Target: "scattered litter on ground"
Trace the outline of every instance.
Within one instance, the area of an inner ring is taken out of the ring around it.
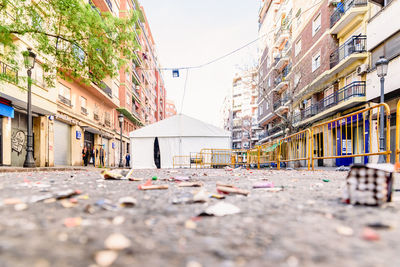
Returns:
[[[392,228],[392,226],[388,224],[386,224],[379,222],[374,222],[376,223],[371,223],[367,224],[367,227],[374,229],[381,230],[388,230]]]
[[[249,193],[249,191],[242,189],[241,189],[234,187],[221,186],[217,186],[217,190],[219,193],[232,194],[238,194],[247,196]]]
[[[152,179],[154,181],[155,181],[159,178],[157,176],[153,176]]]
[[[112,250],[102,250],[104,251],[100,251],[96,252],[95,257],[94,256],[96,264],[100,266],[101,267],[107,267],[112,265],[117,258],[118,257],[118,253]]]
[[[17,211],[22,211],[27,209],[28,207],[29,206],[25,203],[19,203],[14,205],[14,210]]]
[[[141,178],[130,177],[129,180],[130,181],[142,181],[145,179]]]
[[[362,234],[362,238],[365,240],[370,241],[376,241],[380,240],[380,236],[379,235],[376,231],[369,227],[364,227]]]
[[[178,187],[202,187],[203,185],[203,183],[199,182],[182,182],[178,184]]]
[[[197,203],[206,202],[208,201],[209,195],[204,189],[202,189],[198,191],[193,197],[193,202]]]
[[[354,233],[353,229],[349,227],[345,226],[338,226],[336,229],[337,233],[344,236],[352,236]]]
[[[218,217],[240,213],[240,209],[234,205],[229,203],[224,202],[220,202],[216,204],[207,208],[204,212],[200,213],[199,217],[200,216],[216,216]]]
[[[193,220],[189,220],[185,221],[185,228],[188,229],[194,229],[198,226],[197,225]]]
[[[344,171],[345,172],[350,170],[350,168],[349,167],[341,166],[337,168],[336,167],[336,171]]]
[[[152,190],[163,189],[167,189],[169,188],[168,185],[154,185],[152,184],[152,180],[148,179],[150,180],[147,180],[145,184],[139,185],[138,188],[140,190]]]
[[[131,241],[123,235],[119,233],[114,233],[107,237],[108,238],[104,241],[104,245],[107,249],[114,250],[122,250],[127,248],[131,246]]]
[[[187,181],[191,179],[187,176],[175,176],[177,177],[173,177],[172,176],[173,180],[178,181]]]
[[[64,221],[64,225],[68,228],[77,227],[75,226],[80,226],[82,223],[82,218],[80,217],[72,217],[70,218],[66,218]]]
[[[254,184],[253,183],[253,188],[273,188],[274,186],[275,185],[271,182],[258,182]]]
[[[323,182],[330,182],[330,180],[328,179],[322,179]]]
[[[213,194],[209,197],[213,198],[218,199],[225,199],[225,196],[218,194]]]
[[[119,199],[119,203],[122,207],[126,207],[130,208],[135,206],[137,204],[137,200],[135,198],[127,196],[128,197],[123,197]]]
[[[117,209],[117,206],[113,204],[110,200],[106,199],[101,199],[97,201],[96,201],[95,205],[100,207],[105,210],[109,210],[112,211]]]
[[[107,170],[103,170],[101,173],[104,179],[109,180],[120,180],[125,177],[121,174],[120,170],[112,170],[114,171]]]

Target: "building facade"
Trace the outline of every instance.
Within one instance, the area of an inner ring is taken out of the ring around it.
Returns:
[[[236,76],[233,81],[231,97],[231,112],[227,113],[229,116],[226,122],[231,125],[225,125],[224,129],[230,129],[232,133],[232,149],[246,149],[253,148],[258,139],[257,107],[257,101],[258,95],[256,83],[257,75],[256,71],[251,70],[249,71],[245,71],[241,74]]]
[[[394,26],[380,15],[390,9],[400,11],[394,1],[347,0],[339,1],[310,1],[287,0],[285,1],[264,1],[259,15],[260,29],[260,36],[266,34],[264,28],[273,29],[275,41],[267,40],[261,43],[259,66],[259,123],[264,129],[261,143],[301,130],[373,105],[372,100],[376,102],[379,91],[379,81],[374,75],[374,63],[385,50],[385,42],[392,38],[389,55],[392,64],[397,56],[394,34],[398,31],[398,26]],[[333,143],[334,149],[340,153],[344,151],[350,155],[364,147],[371,149],[373,144],[359,142],[357,146],[349,141],[364,137],[356,136],[373,134],[354,128],[359,124],[355,123],[348,129],[342,129],[333,138],[344,141]],[[352,158],[346,158],[318,160],[318,166],[339,166],[368,161],[367,157]],[[316,156],[327,156],[327,146],[318,146],[320,151],[312,151]],[[314,136],[315,142],[326,144],[321,133]],[[388,92],[388,100],[393,98],[391,105],[393,111],[397,98]],[[385,34],[380,34],[382,25],[391,25]],[[367,121],[368,125],[376,126],[376,121]],[[393,85],[390,90],[396,90],[397,85]],[[380,25],[372,23],[374,20],[379,21]],[[374,41],[369,41],[370,36]]]
[[[173,101],[169,99],[166,100],[165,115],[166,117],[164,118],[168,118],[173,116],[177,114],[176,106],[175,105],[174,101]]]
[[[40,63],[50,60],[45,56],[38,54],[33,72],[32,103],[33,111],[34,155],[36,166],[59,166],[69,165],[78,166],[83,164],[82,151],[84,147],[93,152],[95,159],[91,164],[98,166],[118,166],[120,159],[120,135],[121,129],[118,115],[123,113],[124,117],[122,124],[122,152],[123,158],[130,151],[129,132],[134,130],[144,125],[156,122],[165,118],[165,111],[166,93],[164,83],[157,58],[154,41],[143,9],[137,0],[81,0],[95,8],[99,15],[103,12],[109,12],[117,17],[123,17],[133,11],[139,13],[139,19],[132,29],[135,33],[141,48],[135,52],[137,57],[123,69],[119,70],[119,76],[112,78],[107,78],[99,83],[84,84],[72,79],[67,81],[57,78],[54,88],[47,87],[44,81],[44,71]],[[25,158],[26,150],[27,120],[26,111],[27,93],[18,86],[18,79],[26,79],[26,70],[17,71],[1,61],[2,50],[0,49],[0,71],[15,74],[15,80],[0,81],[2,96],[0,103],[4,111],[1,118],[1,148],[0,165],[22,166]],[[19,49],[19,66],[23,65],[22,52],[32,45],[26,37],[16,37],[15,43]],[[104,154],[104,162],[100,161],[100,154]]]

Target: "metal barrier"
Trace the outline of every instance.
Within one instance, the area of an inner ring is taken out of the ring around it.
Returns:
[[[201,166],[204,168],[216,168],[229,166],[233,167],[248,166],[248,150],[244,149],[202,149],[198,155],[201,160]]]
[[[257,145],[255,148],[248,150],[247,157],[248,157],[247,162],[249,167],[257,167],[259,170],[260,166],[260,162],[259,159],[260,153],[260,149]]]
[[[270,165],[277,164],[278,160],[279,145],[279,141],[271,141],[273,142],[268,142],[258,147],[259,149],[259,157],[258,161],[260,167],[265,167],[266,165]]]
[[[280,140],[279,145],[279,152],[277,164],[277,168],[280,169],[280,163],[282,162],[303,161],[307,161],[308,170],[310,169],[311,157],[311,130],[309,129],[304,130],[284,138]]]
[[[399,158],[400,152],[400,139],[399,141],[400,135],[400,100],[397,105],[396,116],[396,132],[395,136],[396,140],[395,139],[396,146],[395,157],[395,161],[396,163],[400,163],[400,156]]]
[[[364,157],[364,163],[368,162],[368,156],[379,155],[386,156],[386,161],[390,162],[390,131],[386,130],[386,149],[380,152],[380,123],[386,123],[380,121],[380,108],[383,107],[386,117],[386,121],[387,129],[390,129],[390,110],[388,105],[383,103],[325,122],[316,125],[311,128],[311,139],[312,168],[314,171],[315,160],[323,161],[325,159],[342,159],[360,157]]]

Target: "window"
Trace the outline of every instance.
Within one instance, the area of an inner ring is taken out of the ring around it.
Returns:
[[[329,87],[330,88],[325,89],[324,94],[324,106],[328,106],[334,103],[334,97],[333,95],[334,91],[334,87],[333,85]]]
[[[129,93],[126,93],[126,105],[129,106],[130,106],[131,101]]]
[[[313,21],[312,28],[313,32],[312,33],[313,36],[318,32],[321,27],[321,14],[319,14]]]
[[[300,38],[296,43],[295,46],[295,56],[296,56],[300,53],[301,49],[301,43],[302,45],[301,40]]]
[[[64,85],[60,83],[58,83],[59,91],[59,96],[61,96],[69,100],[71,99],[70,88],[69,88]]]
[[[129,72],[125,72],[126,80],[126,82],[129,82],[130,80],[130,73]]]
[[[87,99],[81,96],[80,99],[80,101],[81,107],[86,109],[87,105]]]
[[[44,81],[44,72],[42,66],[39,64],[37,64],[33,70],[33,78],[36,85],[43,87],[45,86]]]
[[[58,87],[59,93],[58,97],[59,101],[66,105],[70,106],[71,108],[71,95],[70,88],[67,87],[60,83],[58,83]]]
[[[320,52],[317,53],[317,54],[313,56],[312,61],[312,72],[313,72],[319,68],[320,66],[320,62],[321,64],[320,60],[321,60],[320,56]]]

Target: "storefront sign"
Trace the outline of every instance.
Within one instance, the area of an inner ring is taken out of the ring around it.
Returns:
[[[81,131],[76,131],[76,139],[80,140],[82,138],[82,134]]]

